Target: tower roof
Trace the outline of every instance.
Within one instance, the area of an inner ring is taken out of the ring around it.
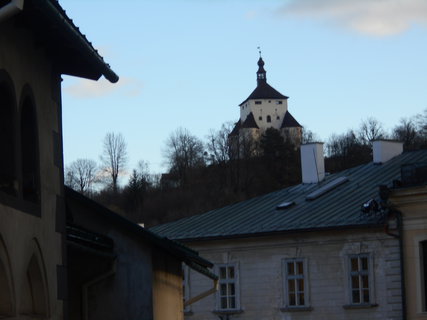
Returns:
[[[257,82],[257,86],[255,89],[239,106],[243,105],[246,102],[251,99],[288,99],[288,97],[282,94],[268,84],[266,80],[266,72],[264,68],[264,62],[261,56],[258,61]]]
[[[249,113],[244,122],[242,123],[241,128],[254,128],[259,129],[259,128],[255,120],[253,113]]]
[[[297,121],[290,113],[288,110],[285,114],[281,127],[281,128],[294,127],[302,127]]]
[[[248,100],[253,99],[288,99],[288,97],[282,94],[275,89],[267,83],[266,82],[262,84],[258,84],[258,85],[255,89],[239,106],[240,106],[247,102]]]

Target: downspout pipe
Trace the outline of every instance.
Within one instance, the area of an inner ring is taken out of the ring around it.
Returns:
[[[397,224],[398,234],[392,233],[389,231],[387,222],[385,225],[385,233],[388,235],[398,239],[399,243],[399,248],[400,268],[401,286],[402,308],[402,320],[407,320],[406,303],[405,277],[404,266],[404,259],[403,232],[402,213],[398,210],[393,208],[389,208],[388,213],[388,217],[393,214],[396,216],[396,220]]]
[[[116,268],[117,262],[116,258],[112,263],[110,269],[91,280],[90,280],[82,285],[82,314],[83,320],[88,320],[89,318],[88,297],[88,291],[90,287],[97,283],[101,282],[106,279],[112,276],[116,273]]]
[[[0,23],[3,21],[7,20],[7,19],[23,10],[24,0],[10,0],[7,4],[0,8]]]

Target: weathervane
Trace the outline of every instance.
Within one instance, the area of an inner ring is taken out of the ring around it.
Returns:
[[[261,48],[259,45],[257,48],[259,52],[260,57],[261,59]]]

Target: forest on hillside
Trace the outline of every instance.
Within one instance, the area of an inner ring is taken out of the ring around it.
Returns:
[[[137,168],[133,169],[128,182],[121,187],[118,183],[119,177],[125,173],[127,161],[126,142],[121,134],[109,133],[105,136],[100,165],[92,159],[79,159],[69,164],[65,170],[65,184],[117,212],[138,223],[143,223],[148,227],[204,212],[292,185],[300,183],[301,177],[299,148],[291,143],[291,139],[284,139],[277,130],[271,128],[266,131],[259,140],[246,139],[237,153],[228,138],[234,124],[226,123],[218,130],[210,131],[205,141],[191,134],[189,130],[180,128],[171,133],[165,145],[164,158],[168,165],[168,171],[162,175],[150,173],[148,166],[144,161],[140,161]],[[391,139],[403,142],[405,151],[427,148],[427,110],[410,118],[404,118],[387,133],[381,123],[372,117],[361,122],[357,130],[351,129],[344,133],[331,135],[325,144],[325,168],[327,172],[334,173],[372,160],[372,141],[378,139]],[[317,141],[316,134],[304,128],[302,143]]]

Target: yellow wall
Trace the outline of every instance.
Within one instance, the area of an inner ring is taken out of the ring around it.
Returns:
[[[398,210],[402,212],[403,224],[403,244],[404,262],[405,284],[405,289],[407,309],[407,319],[427,319],[427,315],[426,308],[423,304],[423,291],[420,250],[420,242],[427,239],[427,186],[419,186],[417,187],[404,188],[393,191],[390,201],[395,205]]]

